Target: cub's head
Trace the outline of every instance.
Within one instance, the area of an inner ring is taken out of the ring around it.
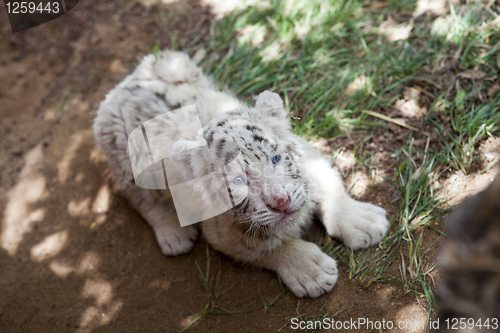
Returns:
[[[206,204],[213,205],[220,205],[219,197],[221,193],[227,193],[231,202],[231,211],[240,223],[246,223],[272,234],[285,230],[296,221],[302,221],[311,211],[312,204],[309,199],[307,183],[303,177],[300,146],[290,130],[290,125],[281,98],[275,93],[265,91],[258,96],[253,107],[236,110],[222,114],[212,119],[199,135],[195,141],[181,140],[174,144],[171,151],[171,161],[187,180],[204,179],[198,182],[194,181],[194,185]],[[218,180],[216,175],[221,175]]]

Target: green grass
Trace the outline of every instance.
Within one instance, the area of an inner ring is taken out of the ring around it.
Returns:
[[[439,237],[442,229],[439,217],[450,209],[443,205],[447,199],[438,196],[439,189],[433,185],[445,170],[469,172],[477,159],[477,143],[489,136],[496,136],[500,127],[500,91],[488,95],[488,90],[494,85],[500,65],[500,28],[487,24],[496,17],[484,4],[477,2],[450,8],[449,14],[441,17],[423,15],[414,20],[414,27],[406,40],[388,41],[386,32],[377,27],[389,17],[410,16],[416,7],[416,1],[387,1],[378,6],[369,1],[345,0],[293,0],[262,2],[234,11],[218,21],[212,20],[207,30],[208,40],[203,46],[208,53],[201,65],[221,86],[234,92],[241,98],[250,101],[252,96],[266,89],[279,93],[283,97],[296,133],[308,137],[334,138],[355,130],[364,129],[368,131],[387,126],[385,122],[363,114],[364,109],[387,114],[402,97],[406,87],[417,87],[424,92],[420,100],[428,109],[418,124],[428,140],[425,151],[416,150],[409,133],[407,142],[396,149],[394,156],[396,167],[392,175],[386,175],[386,181],[391,183],[399,195],[395,204],[400,212],[391,217],[391,231],[378,248],[354,252],[333,241],[323,245],[324,250],[347,266],[350,278],[358,278],[367,285],[380,281],[389,281],[425,297],[429,312],[435,308],[433,292],[434,262],[428,257],[429,245],[425,241],[430,236]],[[367,167],[373,176],[373,157],[360,145],[355,152],[358,163]],[[193,42],[183,46],[174,43],[175,47],[187,51],[194,46]],[[408,24],[406,18],[400,26]],[[417,156],[425,156],[423,162]]]
[[[274,1],[266,6],[250,6],[239,12],[231,14],[218,22],[212,21],[210,39],[206,46],[208,54],[203,64],[215,81],[244,98],[268,88],[283,95],[288,109],[295,116],[294,127],[297,134],[330,137],[339,136],[349,129],[381,125],[361,113],[363,109],[375,110],[391,105],[399,98],[405,86],[416,80],[437,81],[433,73],[445,59],[453,58],[453,69],[463,71],[479,67],[489,76],[496,75],[495,54],[500,48],[497,29],[484,29],[477,32],[466,32],[490,17],[478,5],[470,6],[461,17],[454,11],[442,19],[445,23],[433,24],[424,18],[406,41],[387,42],[384,34],[376,29],[377,23],[383,21],[389,11],[411,8],[411,1],[393,9],[397,2],[390,2],[388,7],[383,10],[367,10],[362,1]],[[466,95],[463,102],[469,105],[477,98],[476,90],[485,91],[492,83],[488,81],[466,83],[461,89]],[[429,84],[430,92],[437,99],[441,90]],[[449,38],[443,32],[446,28],[458,26]],[[445,101],[454,101],[453,84]],[[479,45],[491,47],[486,50]]]

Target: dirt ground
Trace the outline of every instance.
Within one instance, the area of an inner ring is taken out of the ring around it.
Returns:
[[[376,283],[364,288],[356,279],[349,281],[345,266],[340,265],[340,279],[332,292],[318,299],[298,299],[288,292],[270,306],[265,305],[283,293],[275,273],[233,263],[231,259],[217,253],[201,239],[190,254],[170,259],[162,255],[151,229],[138,213],[122,198],[111,192],[106,164],[94,141],[91,127],[96,110],[106,93],[128,74],[158,39],[163,47],[170,47],[169,32],[175,35],[181,45],[202,29],[208,29],[207,22],[213,15],[211,8],[195,1],[165,3],[161,9],[139,1],[122,0],[110,2],[81,1],[69,14],[36,28],[13,34],[8,23],[4,7],[0,6],[0,213],[2,228],[0,238],[0,332],[179,332],[206,309],[211,300],[217,305],[215,312],[235,312],[231,314],[207,314],[186,331],[195,332],[291,332],[291,318],[310,317],[327,313],[343,320],[365,318],[375,321],[425,321],[427,316],[414,293],[405,294],[401,288],[389,283]],[[397,212],[390,201],[395,189],[382,182],[375,193],[359,194],[360,198],[383,206],[391,215]],[[209,276],[215,289],[208,292],[199,274],[197,264],[205,273],[210,257]],[[399,331],[422,332],[422,328]]]

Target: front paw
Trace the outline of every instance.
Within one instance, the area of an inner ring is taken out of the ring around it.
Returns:
[[[175,256],[187,253],[194,247],[194,242],[198,239],[199,233],[198,229],[193,226],[188,226],[181,228],[173,228],[167,225],[163,226],[155,227],[154,230],[158,243],[163,253],[167,256]]]
[[[388,227],[388,222],[386,218],[386,211],[382,208],[369,203],[359,202],[347,196],[342,206],[341,210],[336,212],[327,212],[324,217],[324,224],[329,235],[332,237],[342,240],[345,245],[355,250],[375,245],[381,241],[386,235]]]
[[[282,280],[298,298],[309,297],[316,298],[332,290],[338,278],[338,272],[335,260],[321,251],[315,244],[300,240],[296,240],[289,246],[276,269]]]

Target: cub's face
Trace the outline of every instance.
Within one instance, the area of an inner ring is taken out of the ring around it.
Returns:
[[[229,195],[233,209],[231,211],[241,223],[249,223],[254,228],[260,228],[271,233],[280,231],[293,223],[299,216],[312,207],[309,200],[307,184],[302,176],[301,153],[293,135],[290,131],[289,124],[281,99],[276,93],[264,92],[257,99],[256,104],[253,108],[237,110],[214,117],[203,130],[203,135],[198,138],[198,147],[193,150],[194,144],[184,141],[176,143],[172,149],[177,153],[185,151],[190,153],[175,155],[183,157],[175,164],[194,173],[190,177],[201,177],[215,170],[221,170],[224,178],[225,188]],[[214,181],[199,186],[200,191],[204,191],[206,200],[214,200],[207,193],[218,191],[214,186]]]
[[[264,126],[257,123],[234,119],[234,121],[228,120],[225,125],[208,132],[209,137],[214,132],[214,138],[210,146],[210,156],[215,160],[222,160],[226,163],[223,169],[226,175],[228,188],[234,204],[233,212],[237,215],[242,222],[247,221],[255,224],[255,226],[265,227],[271,231],[275,229],[280,229],[293,222],[302,209],[308,202],[308,191],[307,184],[301,176],[300,153],[292,141],[279,137]]]

